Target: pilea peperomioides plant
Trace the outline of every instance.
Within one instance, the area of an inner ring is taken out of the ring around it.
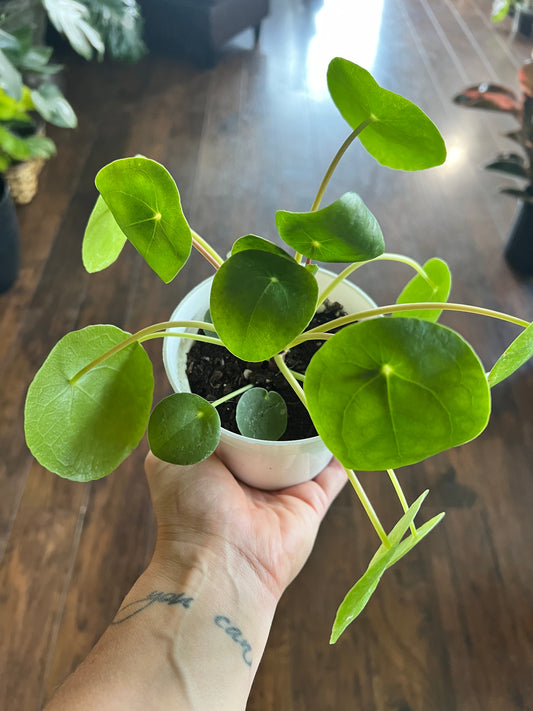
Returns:
[[[327,69],[330,95],[353,131],[333,159],[308,213],[278,211],[276,221],[280,237],[295,254],[257,235],[238,238],[225,261],[185,220],[176,183],[162,165],[140,156],[116,161],[104,167],[95,178],[100,195],[89,221],[83,243],[83,259],[88,272],[103,269],[117,258],[127,238],[166,284],[179,273],[194,246],[215,268],[208,320],[158,323],[131,335],[111,325],[94,325],[66,335],[53,349],[28,389],[25,414],[26,443],[43,467],[75,481],[95,480],[112,472],[139,442],[147,427],[151,450],[165,460],[183,464],[202,460],[216,449],[221,427],[216,405],[230,397],[240,397],[238,419],[246,435],[273,440],[284,432],[284,405],[279,396],[248,386],[211,404],[193,393],[175,393],[152,409],[153,379],[151,362],[141,344],[148,339],[173,336],[204,341],[224,347],[244,362],[268,361],[284,375],[307,410],[326,447],[340,460],[380,539],[381,544],[363,576],[349,592],[338,611],[332,633],[333,643],[364,607],[386,569],[399,560],[439,522],[443,513],[417,528],[413,522],[427,491],[409,507],[394,470],[475,438],[486,426],[490,411],[490,388],[528,360],[533,352],[533,327],[527,321],[483,308],[447,302],[452,278],[445,262],[431,258],[423,267],[408,257],[386,253],[380,226],[358,195],[349,192],[321,210],[322,195],[340,159],[356,136],[379,162],[394,169],[417,170],[441,164],[446,156],[443,139],[430,119],[410,101],[380,87],[366,70],[344,59],[335,58]],[[386,258],[411,265],[416,272],[394,304],[345,315],[326,324],[306,330],[314,314],[334,288],[358,268]],[[478,355],[458,333],[436,322],[443,310],[464,311],[516,323],[524,329],[487,375]],[[355,470],[387,470],[405,513],[390,533],[386,532],[355,474]],[[286,352],[309,340],[324,341],[304,373],[294,373],[285,363]],[[347,263],[346,267],[321,294],[316,277],[317,263]],[[201,332],[168,332],[175,327],[188,327]]]

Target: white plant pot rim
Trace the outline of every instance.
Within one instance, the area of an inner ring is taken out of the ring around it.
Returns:
[[[240,449],[243,457],[254,457],[255,451],[260,451],[265,462],[272,458],[273,464],[267,465],[268,472],[263,478],[257,471],[253,475],[234,471],[237,477],[251,485],[266,489],[276,489],[313,478],[329,461],[331,455],[318,435],[303,439],[274,441],[253,439],[221,427],[221,452],[231,458]],[[194,343],[193,339],[181,339],[173,337],[163,339],[163,363],[170,383],[175,392],[191,392],[185,372],[181,372],[178,363],[186,361],[186,355]],[[178,305],[170,317],[172,321],[204,320],[204,315],[209,305],[209,295],[213,277],[209,277],[188,292]],[[340,302],[349,312],[375,307],[375,304],[365,292],[355,285],[345,280],[329,295]],[[278,483],[285,480],[282,472],[277,469],[286,466],[279,461],[288,461],[302,454],[306,454],[315,459],[317,464],[307,463],[302,474],[298,474],[296,460],[286,465],[288,483]],[[316,276],[321,290],[338,275],[328,270],[320,269]],[[167,329],[176,332],[183,331],[193,332],[197,329],[181,327]],[[348,299],[357,303],[358,307],[353,308],[345,303]],[[255,465],[248,460],[248,464],[253,470]],[[236,463],[231,461],[233,471]]]

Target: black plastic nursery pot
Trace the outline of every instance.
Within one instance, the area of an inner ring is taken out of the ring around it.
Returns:
[[[528,37],[531,37],[533,30],[533,11],[531,10],[520,9],[518,19],[518,31],[522,34]]]
[[[13,202],[6,181],[0,175],[0,293],[7,291],[15,282],[18,274],[19,264],[19,232],[17,216]]]
[[[505,250],[505,259],[514,271],[523,276],[533,276],[533,203],[523,202],[519,209],[511,229],[508,241]]]

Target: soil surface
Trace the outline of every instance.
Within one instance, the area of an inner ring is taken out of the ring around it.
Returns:
[[[250,383],[268,390],[275,390],[282,396],[286,403],[288,411],[288,423],[286,431],[280,440],[302,439],[315,436],[317,432],[306,410],[275,364],[269,361],[253,363],[240,360],[223,347],[203,342],[194,342],[187,359],[187,374],[192,392],[196,393],[211,402]],[[318,340],[305,342],[287,353],[285,361],[289,368],[303,375],[312,357],[325,342]],[[327,301],[309,324],[308,329],[321,325],[346,314],[340,303]],[[239,433],[236,423],[235,414],[238,397],[217,407],[223,428]]]

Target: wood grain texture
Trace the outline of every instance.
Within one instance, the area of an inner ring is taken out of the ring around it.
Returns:
[[[0,299],[0,709],[36,711],[83,658],[114,615],[123,596],[149,560],[154,540],[152,513],[142,468],[146,442],[109,479],[78,486],[47,473],[31,459],[23,438],[23,403],[28,384],[50,348],[66,331],[96,322],[111,323],[131,331],[166,318],[186,291],[211,272],[196,254],[186,272],[165,288],[130,247],[105,273],[86,275],[79,256],[83,229],[95,199],[94,176],[100,167],[114,158],[141,153],[164,163],[177,180],[188,221],[223,254],[237,237],[252,232],[276,240],[275,209],[307,210],[330,159],[349,131],[327,96],[323,75],[328,61],[337,52],[361,62],[373,52],[372,70],[379,82],[420,104],[444,133],[451,155],[444,166],[421,173],[397,173],[380,167],[355,144],[326,192],[326,202],[351,189],[359,192],[380,221],[389,251],[407,253],[423,261],[435,255],[448,260],[454,274],[453,299],[487,306],[533,319],[533,283],[516,279],[501,257],[516,203],[497,191],[505,179],[483,171],[482,165],[500,151],[514,149],[502,134],[515,126],[510,117],[459,109],[450,99],[466,85],[488,79],[517,88],[516,71],[532,50],[531,39],[509,36],[510,24],[492,25],[488,18],[490,3],[480,0],[384,0],[378,32],[363,14],[333,13],[336,3],[305,0],[274,0],[255,51],[246,35],[228,44],[217,67],[205,71],[185,63],[150,55],[138,65],[90,64],[67,54],[67,93],[80,118],[76,131],[52,130],[59,154],[45,166],[36,200],[20,210],[22,265],[17,285]],[[282,598],[248,705],[249,711],[528,711],[533,697],[533,561],[529,553],[533,535],[533,369],[530,363],[493,391],[493,415],[487,430],[476,441],[399,472],[409,501],[429,487],[425,519],[445,509],[447,516],[435,532],[386,575],[367,609],[334,646],[328,646],[329,632],[337,606],[380,544],[350,490],[344,489],[324,521],[309,562]],[[514,327],[449,313],[443,322],[460,329],[478,350],[487,368],[518,332]],[[383,263],[358,272],[358,282],[379,303],[391,303],[410,275],[406,266]],[[361,472],[361,479],[387,527],[399,517],[399,506],[385,474]],[[156,399],[169,393],[160,358],[160,342],[145,344],[155,363]]]

